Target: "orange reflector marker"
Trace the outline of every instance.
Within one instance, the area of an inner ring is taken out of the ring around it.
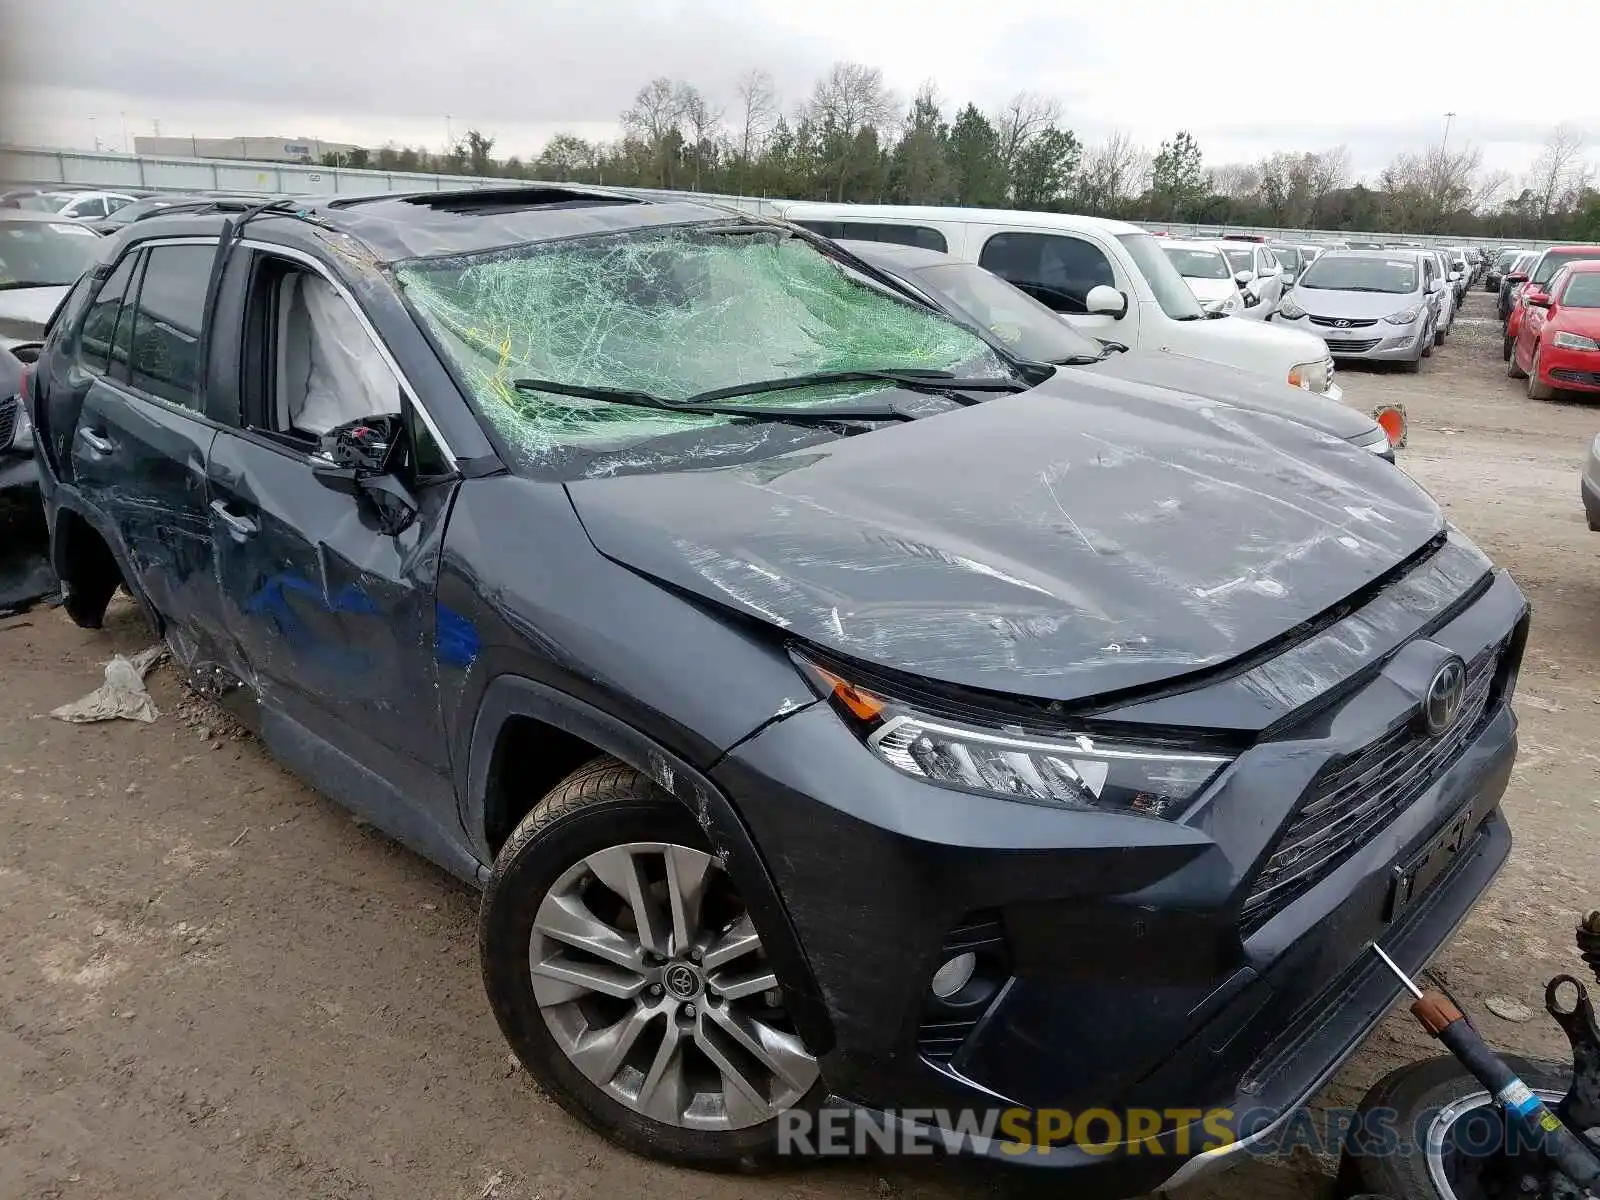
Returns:
[[[883,703],[869,693],[860,690],[840,677],[824,669],[813,664],[813,670],[832,687],[834,697],[846,706],[853,715],[862,720],[873,720],[880,716],[884,707]]]
[[[1403,405],[1382,405],[1373,411],[1373,418],[1386,433],[1392,447],[1397,449],[1405,446],[1407,433],[1407,421]]]

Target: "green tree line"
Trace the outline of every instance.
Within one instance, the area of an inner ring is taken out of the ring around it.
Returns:
[[[1275,153],[1256,162],[1209,165],[1195,136],[1181,129],[1151,152],[1120,132],[1088,145],[1068,125],[1059,101],[1022,91],[996,111],[947,106],[930,82],[905,104],[887,87],[879,68],[840,61],[825,74],[802,103],[785,108],[765,71],[746,73],[724,104],[690,83],[662,77],[643,85],[620,118],[621,137],[604,142],[558,133],[534,157],[495,157],[495,138],[471,128],[444,154],[397,144],[327,157],[325,165],[713,192],[771,198],[1015,208],[1111,216],[1140,221],[1548,239],[1600,237],[1600,202],[1580,131],[1559,125],[1523,179],[1484,171],[1477,148],[1436,146],[1397,156],[1374,180],[1352,180],[1347,148]]]

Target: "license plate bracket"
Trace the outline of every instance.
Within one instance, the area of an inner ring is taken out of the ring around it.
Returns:
[[[1393,868],[1385,915],[1385,921],[1391,921],[1412,903],[1426,893],[1455,860],[1474,829],[1475,806],[1468,804],[1451,818],[1448,824],[1428,842],[1426,846],[1408,861]]]

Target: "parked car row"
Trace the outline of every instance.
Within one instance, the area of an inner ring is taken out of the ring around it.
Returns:
[[[1006,1110],[1166,1111],[1162,1129],[1080,1147],[913,1126],[918,1138],[1068,1173],[1067,1190],[1136,1195],[1183,1183],[1287,1120],[1376,1027],[1400,991],[1369,945],[1417,973],[1467,915],[1510,852],[1500,801],[1515,759],[1514,692],[1528,626],[1527,600],[1405,474],[1336,431],[1278,412],[1282,397],[1337,396],[1323,337],[1281,324],[1208,317],[1157,240],[1133,226],[1050,214],[793,205],[778,224],[710,205],[579,187],[545,186],[305,201],[228,219],[216,210],[154,214],[96,242],[96,261],[56,311],[24,385],[66,613],[91,628],[125,584],[173,650],[288,768],[483,892],[478,943],[488,1002],[510,1046],[548,1095],[624,1147],[684,1164],[751,1167],[777,1159],[785,1116],[843,1097],[865,1117]],[[1424,257],[1325,252],[1288,293],[1321,279],[1388,307],[1425,306]]]

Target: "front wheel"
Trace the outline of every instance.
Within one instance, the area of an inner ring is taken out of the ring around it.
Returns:
[[[498,854],[480,911],[480,948],[486,992],[504,1035],[533,1078],[569,1112],[626,1149],[696,1167],[752,1169],[768,1164],[778,1154],[778,1117],[788,1109],[816,1107],[825,1093],[818,1066],[786,1012],[782,989],[766,958],[759,933],[738,891],[689,812],[644,776],[614,759],[601,758],[573,773],[537,803]]]
[[[1514,347],[1507,358],[1507,374],[1509,378],[1519,380],[1525,378],[1525,373],[1520,366],[1517,359]]]
[[[1340,1196],[1372,1195],[1415,1200],[1487,1200],[1501,1193],[1495,1167],[1504,1163],[1485,1152],[1503,1137],[1501,1116],[1484,1087],[1452,1056],[1443,1056],[1402,1066],[1382,1079],[1364,1096],[1346,1143],[1339,1174]],[[1552,1108],[1564,1097],[1571,1083],[1570,1065],[1506,1056],[1505,1062]],[[1479,1151],[1475,1155],[1464,1152],[1464,1146]]]
[[[1512,357],[1514,339],[1507,336],[1503,336],[1502,341],[1502,355],[1503,361],[1510,361]]]
[[[1433,344],[1437,347],[1443,347],[1449,330],[1442,328],[1435,331],[1433,339]]]
[[[1528,398],[1535,400],[1549,400],[1553,393],[1553,388],[1540,379],[1541,367],[1540,350],[1536,345],[1528,373],[1526,390]]]

